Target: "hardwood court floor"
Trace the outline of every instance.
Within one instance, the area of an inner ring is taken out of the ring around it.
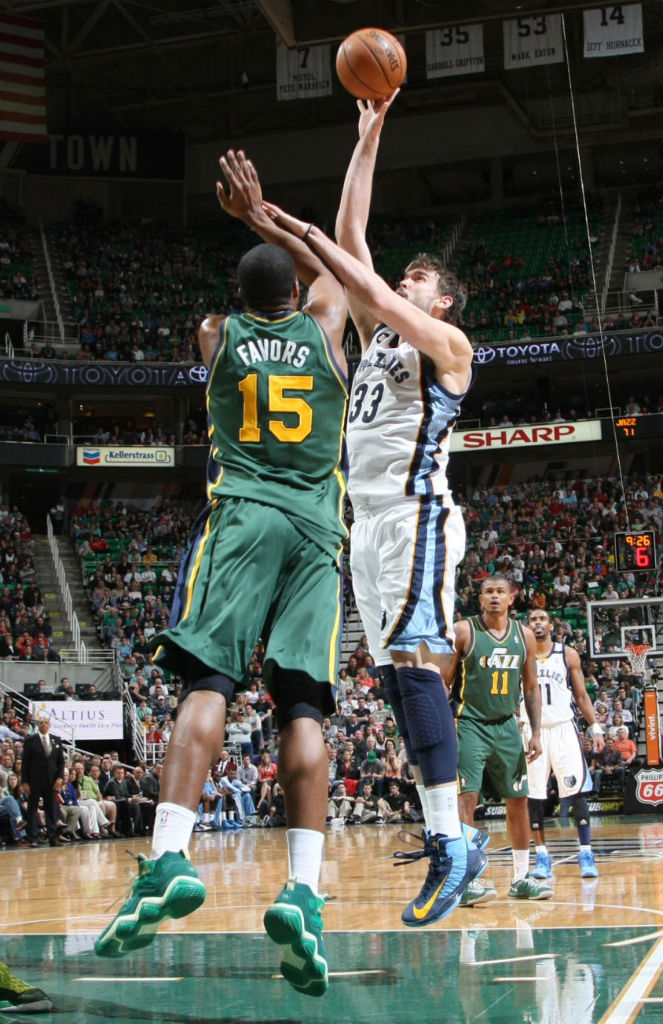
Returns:
[[[124,851],[149,852],[148,840],[78,845],[70,848],[4,852],[0,857],[3,884],[0,906],[0,955],[23,978],[48,990],[58,1011],[38,1018],[77,1024],[95,1021],[134,1022],[351,1022],[355,1024],[464,1024],[475,1021],[496,1024],[659,1024],[663,1005],[663,822],[652,817],[593,820],[593,844],[601,877],[587,881],[579,878],[575,829],[555,823],[546,832],[554,863],[554,899],[536,904],[507,899],[511,858],[502,824],[491,823],[488,875],[498,888],[498,899],[482,907],[459,909],[443,921],[426,929],[406,929],[399,914],[424,877],[425,863],[394,868],[392,851],[403,848],[396,827],[365,826],[328,833],[322,886],[330,898],[325,910],[325,934],[331,978],[330,992],[320,1000],[297,995],[278,975],[278,951],[262,933],[262,914],[284,882],[285,830],[256,830],[195,836],[190,853],[208,889],[207,902],[192,917],[165,925],[150,948],[124,960],[102,961],[92,953],[94,939],[123,901],[134,874],[135,863]]]

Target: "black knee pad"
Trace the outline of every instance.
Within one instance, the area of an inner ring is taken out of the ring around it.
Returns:
[[[530,827],[533,832],[543,831],[544,826],[544,809],[545,801],[531,798],[528,797],[528,807],[530,822]]]
[[[192,691],[212,691],[220,694],[225,698],[227,706],[232,702],[236,686],[235,681],[205,664],[193,655],[187,654],[184,673],[184,686],[177,702],[181,704]]]
[[[573,816],[576,826],[581,825],[588,825],[590,819],[589,808],[586,796],[578,794],[573,799]]]
[[[286,673],[276,668],[271,688],[276,707],[276,718],[279,729],[298,718],[310,718],[322,725],[324,716],[330,714],[329,705],[331,698],[331,691],[328,685],[317,682],[305,673],[299,672]]]

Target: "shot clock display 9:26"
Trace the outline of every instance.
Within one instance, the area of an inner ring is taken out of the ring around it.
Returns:
[[[621,572],[630,571],[646,571],[656,569],[657,557],[655,534],[651,529],[642,531],[630,531],[618,532],[614,533],[616,569]]]

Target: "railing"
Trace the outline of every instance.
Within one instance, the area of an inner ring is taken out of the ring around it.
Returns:
[[[143,723],[137,714],[135,706],[129,694],[128,688],[124,687],[122,691],[122,697],[124,709],[124,718],[132,749],[138,762],[147,761],[147,747]]]
[[[450,263],[453,252],[460,237],[464,230],[467,218],[466,213],[463,213],[461,218],[453,228],[449,240],[444,246],[441,252],[441,258],[442,262],[445,266]]]
[[[67,583],[65,569],[59,551],[50,515],[47,515],[47,537],[67,617],[69,628],[71,632],[77,658],[83,663],[87,663],[87,649],[81,638],[79,621],[74,609],[70,589]]]
[[[60,352],[70,350],[74,353],[80,349],[79,337],[80,333],[79,325],[74,322],[25,320],[23,327],[22,337],[23,343],[22,350],[16,353],[20,356],[32,358],[38,355],[38,347],[47,344],[51,345]]]
[[[6,331],[4,339],[4,345],[3,352],[9,359],[13,359],[15,354],[15,350],[10,336]]]
[[[6,694],[11,697],[19,720],[24,723],[26,711],[33,715],[33,722],[36,726],[34,719],[36,703],[19,691],[15,690],[0,679],[0,694],[3,698]],[[76,747],[73,727],[67,722],[57,719],[57,734],[70,749],[70,753],[68,757],[68,763],[71,763]]]
[[[613,224],[610,243],[606,260],[606,264],[603,287],[601,294],[601,311],[605,310],[607,298],[609,292],[616,247],[618,239],[619,228],[621,217],[622,199],[621,194],[618,197]]]
[[[43,225],[40,221],[39,227],[44,258],[47,270],[52,302],[54,307],[57,322],[59,330],[60,341],[64,344],[64,324],[60,310],[60,306],[55,283],[49,251]]]

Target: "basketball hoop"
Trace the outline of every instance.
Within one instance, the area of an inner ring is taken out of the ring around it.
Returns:
[[[651,645],[643,644],[625,645],[625,651],[629,660],[633,675],[641,677],[645,674],[647,667],[646,662],[648,653],[651,649]]]

